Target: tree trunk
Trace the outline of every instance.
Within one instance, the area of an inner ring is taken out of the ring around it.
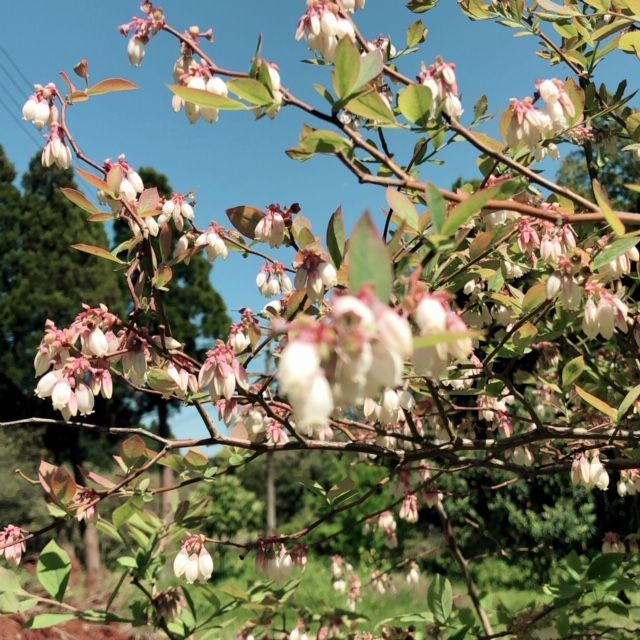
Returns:
[[[171,438],[171,431],[168,420],[168,403],[164,400],[160,400],[158,404],[158,434],[164,438]],[[164,520],[172,511],[171,492],[160,492],[160,515]],[[169,467],[164,465],[160,465],[160,487],[170,487],[173,483],[173,470]]]
[[[267,536],[275,534],[277,526],[276,517],[276,501],[275,478],[276,471],[272,451],[266,454],[266,532]]]
[[[80,528],[82,539],[81,557],[85,570],[86,586],[88,588],[100,583],[102,576],[103,570],[98,533],[93,521],[84,521],[80,523]],[[71,454],[71,461],[73,465],[75,479],[78,485],[85,485],[85,480],[80,472],[79,467],[84,463],[80,446],[78,430],[74,430],[70,446]]]

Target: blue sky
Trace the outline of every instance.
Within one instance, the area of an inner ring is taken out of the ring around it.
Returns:
[[[222,113],[219,123],[190,125],[184,115],[172,113],[167,85],[178,50],[175,40],[163,32],[151,40],[141,67],[134,70],[128,63],[125,40],[116,27],[138,13],[138,2],[93,2],[32,0],[28,3],[11,3],[11,18],[0,21],[0,43],[20,69],[20,76],[0,49],[0,76],[4,90],[0,100],[20,118],[20,107],[29,93],[27,83],[57,81],[60,69],[70,70],[83,56],[89,59],[92,82],[115,76],[125,77],[141,85],[138,91],[100,97],[72,108],[69,123],[83,150],[98,161],[124,153],[134,166],[152,165],[168,175],[176,192],[197,192],[197,222],[202,227],[212,218],[225,223],[224,210],[234,205],[299,202],[320,236],[331,212],[341,204],[350,225],[367,209],[380,218],[385,202],[383,189],[361,185],[331,158],[319,158],[300,164],[285,157],[284,148],[295,145],[302,123],[309,120],[300,112],[288,108],[274,121],[254,121],[250,113]],[[466,113],[462,119],[469,122],[475,101],[484,93],[489,96],[489,112],[500,113],[511,97],[532,94],[534,80],[543,77],[567,77],[565,68],[550,69],[546,61],[536,56],[537,40],[531,37],[513,38],[512,30],[487,22],[472,22],[463,15],[453,0],[442,0],[435,9],[421,16],[430,32],[420,52],[401,61],[402,70],[415,76],[423,60],[429,64],[437,54],[456,63]],[[213,26],[216,42],[207,48],[221,66],[247,70],[259,33],[263,33],[263,56],[279,64],[284,85],[304,99],[322,105],[311,85],[315,82],[331,86],[329,69],[299,63],[309,55],[304,42],[294,42],[295,27],[305,4],[303,0],[220,2],[186,0],[162,2],[169,22],[180,30],[197,23],[203,30]],[[255,275],[261,263],[232,254],[227,262],[215,264],[213,281],[232,311],[246,305],[259,309],[264,303],[255,286]],[[402,48],[407,26],[417,18],[398,1],[368,0],[366,9],[356,15],[363,33],[372,39],[384,32]],[[20,126],[0,107],[1,145],[21,173],[37,148],[32,138],[41,135],[29,125]],[[464,145],[455,145],[444,166],[428,165],[422,176],[448,187],[457,176],[476,176],[475,155]],[[614,88],[624,77],[637,78],[637,59],[619,53],[600,73]],[[187,414],[175,418],[178,435],[193,434],[191,417]],[[411,153],[409,136],[398,155]],[[483,131],[496,135],[496,125],[492,122]],[[548,34],[557,37],[549,25]]]

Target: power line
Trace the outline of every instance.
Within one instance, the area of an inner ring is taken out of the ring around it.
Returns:
[[[8,79],[17,91],[19,95],[23,96],[24,95],[24,91],[23,90],[16,82],[3,64],[4,63],[0,62],[0,69],[4,72]]]
[[[3,90],[3,94],[10,99],[12,103],[16,106],[16,107],[19,113],[20,111],[21,113],[23,105],[19,103],[17,99],[8,91],[7,92],[6,87],[2,86],[2,84],[0,81],[0,90]],[[1,68],[1,63],[0,66]]]
[[[18,126],[32,141],[38,149],[42,149],[42,142],[37,140],[32,131],[25,126],[25,122],[19,119],[15,114],[14,110],[7,106],[7,104],[0,97],[0,106],[5,110]]]
[[[25,75],[20,69],[11,56],[4,47],[0,43],[0,52],[2,52],[7,59],[11,65],[21,78],[24,82],[26,86],[28,91],[31,92],[33,87],[32,83],[27,79]],[[19,90],[22,95],[23,90],[19,89]]]

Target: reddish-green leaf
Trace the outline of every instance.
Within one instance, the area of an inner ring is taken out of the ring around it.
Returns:
[[[138,89],[140,86],[128,80],[121,78],[110,78],[100,81],[86,91],[90,95],[98,95],[122,91]]]
[[[85,211],[91,214],[99,214],[103,213],[100,209],[89,200],[81,191],[71,188],[60,187],[60,190],[67,199]]]
[[[125,264],[125,262],[120,259],[107,250],[101,247],[97,246],[80,243],[71,245],[71,247],[77,250],[87,253],[121,264]]]
[[[136,434],[131,436],[124,441],[121,446],[121,455],[124,461],[130,466],[132,466],[144,456],[146,451],[146,446],[144,441],[141,436]]]
[[[104,191],[108,191],[108,186],[106,182],[85,169],[76,166],[75,170],[84,180],[91,184],[98,189]]]
[[[603,414],[616,421],[618,413],[616,409],[597,397],[591,394],[576,384],[575,389],[579,396],[589,404]]]
[[[160,204],[160,196],[156,187],[145,189],[140,196],[138,203],[138,215],[143,216],[152,214],[154,212],[158,211]]]
[[[242,205],[225,210],[227,215],[235,228],[246,237],[252,240],[255,240],[255,228],[260,220],[265,216],[265,213],[259,209],[250,205]]]

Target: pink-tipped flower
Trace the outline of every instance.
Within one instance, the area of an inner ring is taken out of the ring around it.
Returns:
[[[20,563],[22,556],[26,550],[26,544],[24,540],[25,532],[19,527],[15,525],[9,524],[0,532],[0,557],[3,555],[8,562],[12,562],[17,565]]]
[[[255,228],[255,239],[259,241],[268,243],[270,247],[278,247],[283,243],[285,234],[285,220],[283,214],[278,205],[270,205],[267,212],[259,221]]]
[[[222,235],[222,229],[215,223],[211,223],[207,230],[196,238],[195,245],[197,247],[202,247],[206,249],[208,257],[212,261],[218,258],[226,259],[228,255],[228,249]]]
[[[521,143],[533,150],[552,127],[551,119],[546,113],[536,108],[531,97],[527,97],[522,100],[512,98],[507,110],[508,118],[505,134],[505,141],[510,148],[517,148]]]
[[[181,548],[174,561],[173,566],[174,573],[177,578],[184,577],[189,585],[197,581],[204,582],[208,581],[211,577],[214,566],[211,556],[204,546],[205,537],[203,535],[189,534],[187,538],[183,541]]]

